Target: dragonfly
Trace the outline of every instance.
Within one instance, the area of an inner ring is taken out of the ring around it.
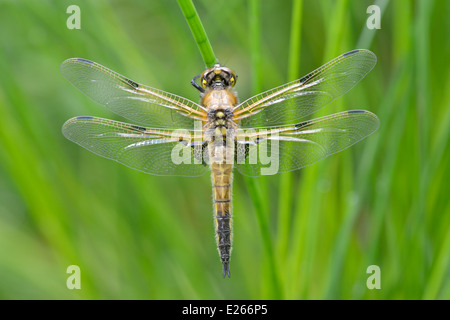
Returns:
[[[314,163],[330,155],[346,149],[376,131],[380,123],[376,115],[367,110],[355,110],[345,111],[317,118],[311,117],[315,112],[353,88],[376,64],[376,55],[369,50],[357,49],[341,55],[301,78],[256,95],[242,102],[238,100],[235,87],[238,77],[233,70],[217,63],[192,79],[191,83],[200,93],[200,103],[160,90],[140,84],[97,63],[83,58],[72,58],[62,62],[61,71],[64,77],[91,99],[132,122],[133,124],[91,116],[77,116],[65,122],[62,128],[63,136],[96,154],[149,174],[163,176],[201,176],[207,172],[211,174],[216,243],[222,265],[222,275],[230,277],[230,262],[232,246],[232,192],[233,170],[237,169],[241,174],[252,177],[296,170]]]

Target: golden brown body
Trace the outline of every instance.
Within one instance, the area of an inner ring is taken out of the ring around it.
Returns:
[[[201,102],[202,106],[213,109],[222,108],[227,108],[232,109],[237,103],[237,97],[235,93],[230,89],[223,89],[219,90],[215,89],[208,91],[203,95]]]
[[[204,124],[206,129],[206,140],[208,143],[208,149],[210,162],[213,191],[213,205],[215,224],[216,242],[223,266],[223,276],[230,275],[229,263],[231,254],[232,236],[232,189],[234,153],[234,130],[227,130],[238,126],[232,121],[232,111],[237,102],[237,96],[231,88],[224,88],[218,85],[218,87],[210,89],[203,95],[201,103],[208,110],[208,121]]]
[[[230,277],[229,264],[231,254],[232,236],[232,209],[231,205],[232,189],[232,174],[233,164],[223,164],[211,163],[213,191],[213,204],[215,224],[216,240],[219,253],[223,266],[223,276],[229,275]]]

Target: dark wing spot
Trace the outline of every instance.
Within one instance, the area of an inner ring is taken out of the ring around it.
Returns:
[[[146,128],[141,126],[133,125],[130,126],[134,129],[137,130],[144,132],[146,131]]]
[[[80,62],[92,65],[94,64],[94,62],[86,59],[81,58],[77,58],[77,61]]]
[[[139,86],[139,84],[129,79],[126,79],[127,83],[131,86],[135,88],[138,88]]]
[[[305,76],[300,79],[299,78],[300,83],[304,83],[308,81],[312,76],[311,72],[310,74],[309,74]]]
[[[363,114],[367,112],[364,110],[351,110],[346,112],[349,114]]]
[[[309,121],[305,121],[297,124],[295,126],[296,129],[299,129],[306,126],[310,124],[311,121],[307,120]]]
[[[79,116],[75,118],[77,119],[75,120],[92,120],[95,118],[91,116]]]
[[[353,50],[343,54],[342,56],[345,57],[352,55],[359,52],[359,49],[354,49],[356,50]]]

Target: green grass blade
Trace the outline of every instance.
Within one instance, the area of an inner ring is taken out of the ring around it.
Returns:
[[[263,73],[261,61],[261,24],[260,17],[261,13],[260,4],[260,0],[251,0],[249,3],[249,22],[250,38],[252,69],[252,92],[255,94],[261,92],[263,87],[262,77]]]
[[[290,43],[289,49],[288,66],[288,81],[296,80],[299,76],[298,72],[300,64],[301,40],[302,22],[303,0],[293,0],[291,20],[290,35],[289,43]]]
[[[277,217],[277,248],[280,264],[286,264],[290,236],[291,220],[293,213],[293,194],[294,182],[293,178],[294,174],[291,172],[287,172],[280,175],[280,189],[278,197],[279,201]],[[300,55],[302,23],[302,14],[303,0],[296,0],[293,2],[292,9],[289,45],[288,68],[288,77],[287,81],[292,81],[299,78]],[[290,276],[286,275],[283,281],[286,287],[288,285],[287,280]],[[290,260],[294,259],[291,255]]]
[[[203,26],[196,10],[192,1],[193,0],[178,0],[179,6],[187,22],[195,40],[199,49],[206,67],[209,67],[215,64],[217,61],[210,43],[205,30]]]
[[[272,241],[269,230],[269,225],[268,221],[269,217],[267,195],[263,195],[261,189],[267,190],[266,188],[257,186],[256,182],[259,182],[263,186],[265,179],[259,179],[257,181],[253,178],[245,179],[256,210],[257,218],[263,239],[270,270],[269,271],[270,282],[267,284],[270,286],[269,291],[272,292],[271,299],[278,299],[282,297],[282,292],[277,272],[276,261]],[[249,16],[250,34],[252,74],[252,93],[259,93],[262,89],[262,76],[261,51],[261,23],[260,19],[261,11],[261,4],[260,0],[250,0]]]
[[[425,289],[423,297],[425,299],[435,299],[439,298],[439,290],[445,283],[446,277],[450,268],[450,232],[445,232],[445,237],[431,270],[429,280]],[[447,107],[437,134],[436,135],[436,140],[433,145],[431,153],[428,158],[428,162],[422,173],[422,175],[426,185],[431,185],[431,179],[436,176],[438,172],[437,168],[442,159],[444,152],[449,149],[450,124],[450,108]],[[447,94],[443,104],[450,105],[450,94],[447,90]],[[444,212],[449,212],[450,207],[449,205],[444,210]],[[450,79],[448,79],[446,88],[450,85]]]
[[[282,299],[282,293],[277,273],[275,258],[271,235],[269,231],[269,227],[268,216],[269,216],[268,207],[263,205],[264,201],[261,189],[258,185],[255,178],[246,178],[247,185],[249,192],[250,196],[255,207],[255,211],[257,216],[257,219],[262,236],[264,248],[266,251],[268,261],[268,265],[270,280],[269,285],[270,287],[268,291],[271,293],[269,297],[271,299]]]

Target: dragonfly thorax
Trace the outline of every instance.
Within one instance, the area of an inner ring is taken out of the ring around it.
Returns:
[[[226,122],[232,119],[233,115],[233,111],[228,108],[226,109],[216,108],[212,108],[207,112],[208,119],[212,122],[216,123],[216,125],[225,125]]]
[[[206,133],[207,141],[212,142],[219,143],[219,145],[225,145],[229,142],[234,141],[234,133],[238,126],[232,121],[233,115],[232,110],[225,108],[218,108],[209,110],[208,115],[209,120],[204,129]]]

